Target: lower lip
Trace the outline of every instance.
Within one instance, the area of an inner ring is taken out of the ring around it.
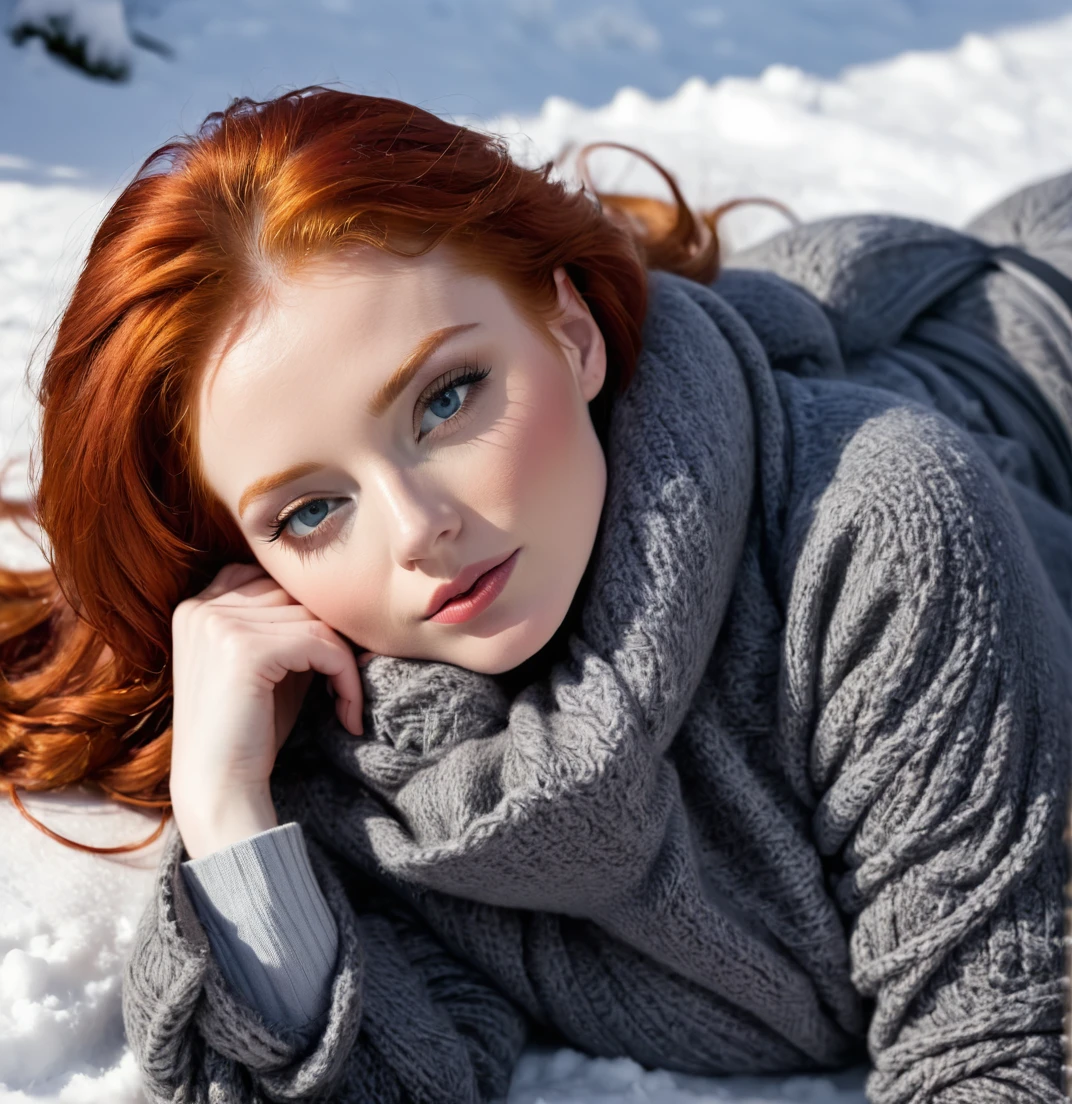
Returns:
[[[477,616],[491,604],[503,589],[514,567],[519,550],[516,551],[502,563],[483,574],[465,595],[452,599],[436,613],[428,619],[435,622],[451,624],[464,622]]]

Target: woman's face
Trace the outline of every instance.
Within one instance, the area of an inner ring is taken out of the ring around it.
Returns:
[[[445,661],[490,675],[511,669],[540,650],[563,621],[593,550],[606,489],[605,459],[586,407],[605,381],[605,347],[598,326],[562,270],[555,272],[560,312],[541,335],[495,279],[465,270],[448,247],[440,246],[421,257],[401,259],[373,249],[307,266],[298,277],[277,282],[266,301],[229,331],[211,354],[199,388],[197,418],[201,461],[207,482],[235,519],[260,565],[298,602],[361,648],[394,656]],[[509,561],[474,589],[475,603],[453,605],[431,620],[429,610],[466,583],[463,573],[481,570]]]

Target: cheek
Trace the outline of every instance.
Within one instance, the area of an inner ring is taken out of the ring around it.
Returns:
[[[579,431],[577,410],[570,396],[559,389],[546,388],[529,392],[518,407],[509,454],[511,487],[518,499],[539,499],[552,490],[556,496],[561,495],[562,483],[575,468]]]
[[[493,428],[481,435],[474,449],[458,450],[459,468],[452,467],[447,479],[461,503],[497,526],[514,530],[539,520],[540,505],[550,497],[561,497],[561,480],[568,477],[577,434],[576,415],[568,396],[563,391],[515,380],[508,390],[506,407],[497,416]]]
[[[292,553],[282,553],[280,559],[273,563],[261,563],[276,581],[295,601],[304,606],[318,619],[345,635],[350,635],[358,625],[368,625],[375,620],[381,607],[377,599],[378,587],[374,581],[362,586],[360,580],[372,580],[371,573],[360,566],[355,566],[345,552],[340,554],[329,549],[326,556],[312,556],[303,563]]]

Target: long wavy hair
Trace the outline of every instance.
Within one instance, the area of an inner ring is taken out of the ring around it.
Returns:
[[[646,268],[661,268],[709,283],[719,272],[718,216],[735,202],[696,218],[665,171],[674,202],[598,193],[587,178],[586,147],[577,162],[587,186],[572,189],[555,177],[552,164],[526,169],[512,159],[503,139],[449,122],[399,101],[313,86],[263,102],[241,99],[208,117],[197,133],[174,140],[151,155],[102,220],[62,318],[38,388],[41,416],[30,502],[0,501],[0,513],[36,522],[47,546],[48,570],[20,572],[0,568],[0,780],[24,816],[59,842],[87,851],[130,851],[157,838],[169,814],[168,779],[171,745],[171,616],[178,602],[200,591],[225,563],[255,561],[235,523],[203,483],[190,411],[205,350],[235,310],[262,295],[268,279],[295,272],[308,258],[361,245],[414,256],[449,240],[470,265],[499,279],[524,309],[547,315],[555,300],[553,270],[563,265],[604,333],[608,354],[607,382],[592,406],[593,419],[602,418],[633,375],[646,303]],[[29,816],[17,794],[88,782],[114,801],[161,809],[161,826],[142,843],[102,849],[69,841]]]

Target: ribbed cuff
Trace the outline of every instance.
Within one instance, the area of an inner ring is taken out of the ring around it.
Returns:
[[[337,926],[312,871],[300,823],[291,821],[235,843],[210,854],[181,864],[184,880],[224,977],[268,1021],[300,1029],[327,1010],[338,945]]]

